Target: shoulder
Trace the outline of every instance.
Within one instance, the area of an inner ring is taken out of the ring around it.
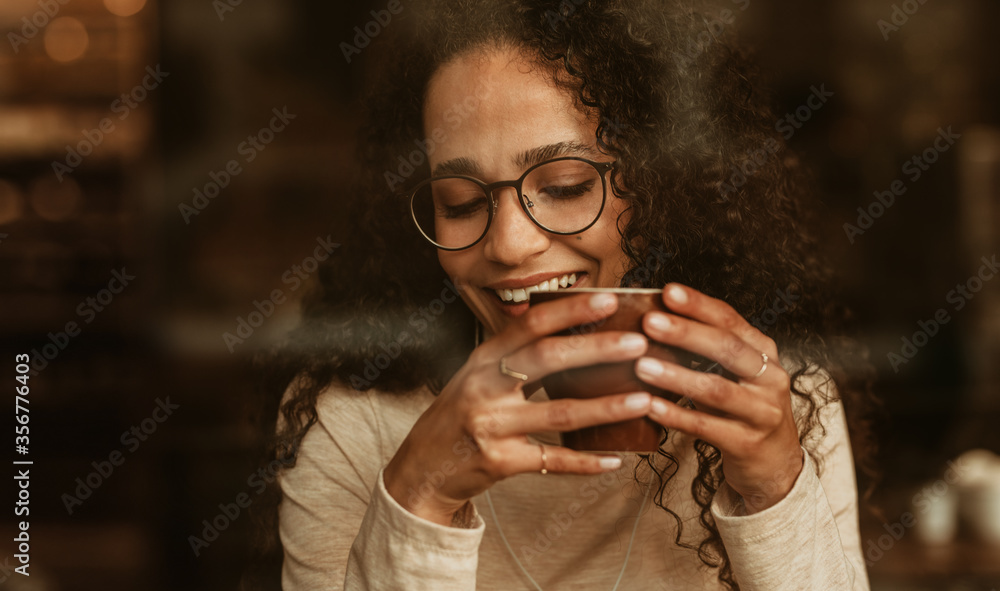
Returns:
[[[302,443],[302,451],[327,450],[333,446],[344,455],[364,454],[373,458],[391,456],[418,418],[434,400],[434,395],[426,388],[403,392],[380,390],[376,388],[361,391],[339,381],[335,381],[328,385],[317,395],[315,403],[316,420],[304,437]],[[286,401],[300,384],[294,382],[285,393]]]
[[[334,382],[324,388],[315,399],[316,420],[302,438],[297,450],[294,467],[284,473],[283,484],[287,491],[292,488],[317,487],[319,482],[326,481],[336,482],[360,496],[366,496],[374,485],[379,471],[391,458],[418,418],[434,399],[433,394],[426,388],[405,392],[393,392],[374,389],[360,391],[340,382]],[[285,393],[285,401],[289,400],[301,383],[293,383]]]
[[[410,391],[392,391],[375,388],[360,390],[335,379],[316,395],[315,404],[318,420],[335,419],[355,419],[363,421],[372,421],[378,417],[395,418],[402,416],[409,416],[416,412],[418,417],[435,398],[426,386]],[[301,377],[295,379],[286,389],[282,398],[283,406],[299,393],[304,386]],[[283,427],[283,417],[279,416],[279,429]]]

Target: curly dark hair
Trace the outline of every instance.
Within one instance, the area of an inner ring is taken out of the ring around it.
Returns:
[[[423,156],[406,161],[431,130],[422,129],[422,109],[428,82],[441,65],[463,53],[491,47],[515,47],[546,69],[597,122],[596,144],[618,161],[610,183],[615,194],[626,202],[630,216],[618,220],[622,249],[633,264],[622,285],[656,287],[677,281],[725,301],[776,341],[784,359],[796,362],[791,389],[809,411],[799,437],[804,443],[816,427],[820,401],[802,388],[802,379],[821,368],[832,377],[846,410],[857,467],[870,475],[874,445],[866,418],[871,402],[869,364],[857,343],[841,336],[848,313],[831,298],[831,273],[818,252],[796,159],[787,149],[745,54],[735,46],[724,10],[667,0],[441,0],[409,4],[368,50],[379,64],[367,99],[368,123],[360,137],[363,178],[351,201],[352,234],[319,273],[319,284],[304,305],[302,323],[264,363],[270,375],[265,387],[273,418],[280,410],[282,425],[268,449],[268,460],[281,459],[290,467],[303,436],[317,420],[316,397],[333,381],[390,393],[428,387],[437,394],[472,351],[474,317],[459,303],[425,315],[425,328],[401,344],[397,358],[374,378],[369,363],[400,335],[421,308],[439,296],[446,279],[434,248],[421,237],[409,218],[406,189],[430,174]],[[708,506],[722,481],[720,451],[698,440],[699,473],[691,485],[706,536],[694,549],[728,589],[739,589]],[[676,543],[681,544],[681,520],[663,501],[664,490],[676,471],[677,461],[663,449],[644,459],[659,479],[654,502],[677,521]],[[269,540],[276,540],[276,509],[281,492],[273,489],[263,524]],[[779,315],[772,308],[779,291],[799,298]]]

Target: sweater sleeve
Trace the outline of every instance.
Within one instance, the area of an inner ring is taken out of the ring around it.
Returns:
[[[351,590],[416,590],[431,589],[472,591],[475,587],[478,551],[485,525],[470,503],[472,513],[468,518],[469,527],[446,527],[426,521],[406,511],[386,492],[381,472],[421,411],[410,406],[409,412],[394,408],[375,408],[378,399],[373,394],[336,390],[322,394],[317,401],[318,418],[301,442],[295,466],[281,475],[280,535],[284,550],[281,587],[286,591],[346,589]]]
[[[838,399],[828,397],[829,402],[818,402],[821,427],[817,426],[811,440],[815,445],[815,453],[822,463],[822,474],[818,475],[816,463],[805,452],[803,468],[789,494],[774,506],[753,515],[745,515],[742,498],[724,483],[713,500],[712,512],[733,567],[735,577],[744,591],[766,590],[772,591],[821,589],[835,591],[868,591],[869,585],[863,560],[858,521],[858,499],[853,460],[843,407]],[[819,386],[833,388],[833,381],[828,379]]]

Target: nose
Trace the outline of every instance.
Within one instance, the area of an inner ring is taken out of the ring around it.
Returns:
[[[547,232],[535,224],[522,209],[516,192],[512,186],[493,190],[497,206],[490,228],[484,239],[484,253],[487,259],[511,267],[516,267],[536,254],[543,252],[550,246],[550,238]]]

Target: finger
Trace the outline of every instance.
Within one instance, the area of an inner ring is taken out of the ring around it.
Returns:
[[[781,408],[769,403],[767,399],[753,395],[740,385],[717,375],[691,370],[676,364],[665,362],[649,357],[643,357],[636,362],[636,373],[643,381],[658,388],[686,396],[701,408],[707,408],[758,427],[769,427],[781,419]]]
[[[527,444],[515,454],[506,455],[504,470],[505,474],[529,473],[533,472],[540,473],[543,468],[549,473],[578,474],[598,474],[619,469],[623,465],[621,456],[592,454],[574,451],[564,447],[547,445]],[[543,463],[542,454],[544,449],[545,459]]]
[[[545,336],[582,325],[599,325],[617,309],[617,297],[609,292],[595,294],[581,294],[531,306],[527,311],[516,319],[497,335],[479,347],[480,354],[498,360],[503,356]]]
[[[734,374],[743,378],[749,378],[756,375],[762,367],[763,359],[760,351],[728,330],[679,316],[660,312],[649,312],[643,319],[643,330],[652,338],[662,343],[679,347],[715,361]]]
[[[653,420],[668,429],[675,429],[711,443],[725,454],[742,448],[747,440],[747,429],[741,423],[725,418],[714,416],[701,411],[684,408],[670,401],[656,397],[651,404],[651,411],[648,416]]]
[[[689,287],[674,283],[666,286],[664,290],[664,302],[669,309],[695,320],[730,331],[759,351],[767,353],[769,357],[778,361],[778,352],[774,341],[751,324],[724,301],[707,296]]]
[[[601,424],[612,423],[642,417],[649,413],[652,396],[644,391],[628,394],[620,394],[584,400],[574,399],[563,399],[544,402],[510,405],[503,410],[492,435],[499,438],[545,431],[568,431]]]
[[[582,475],[603,473],[620,469],[622,465],[622,460],[621,456],[591,454],[574,451],[564,447],[546,445],[545,448],[547,457],[546,464],[547,471],[551,473],[578,474]]]
[[[518,379],[513,373],[523,374],[530,380],[535,380],[553,373],[567,369],[603,363],[632,360],[645,353],[648,347],[648,340],[645,335],[638,333],[614,331],[544,338],[503,357],[498,364],[499,372],[513,378]]]

